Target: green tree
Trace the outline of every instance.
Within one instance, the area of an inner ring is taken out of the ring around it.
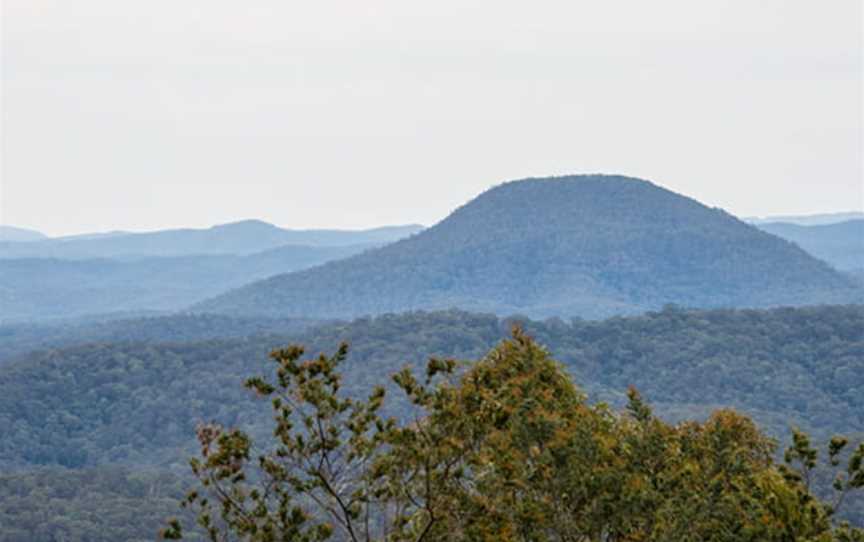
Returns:
[[[348,354],[344,343],[335,354],[302,361],[303,350],[297,346],[272,352],[275,376],[250,378],[245,385],[271,401],[275,424],[273,446],[255,453],[250,437],[240,430],[208,425],[198,428],[201,456],[191,463],[201,487],[189,494],[186,504],[197,509],[199,522],[213,541],[242,540],[251,542],[343,540],[360,541],[651,541],[860,541],[863,533],[846,526],[832,526],[831,516],[847,494],[862,487],[864,444],[851,455],[835,485],[839,496],[830,506],[810,494],[809,479],[818,455],[801,433],[787,453],[787,467],[773,461],[774,444],[747,417],[730,410],[718,410],[705,421],[671,425],[656,417],[634,388],[629,391],[628,410],[618,413],[602,404],[593,406],[546,351],[518,329],[475,364],[432,358],[420,379],[407,368],[393,377],[409,405],[399,420],[383,416],[385,388],[376,387],[366,401],[345,398],[338,366]],[[829,461],[837,468],[846,441],[838,437],[829,446]],[[167,538],[182,538],[180,523],[175,521],[162,533]]]

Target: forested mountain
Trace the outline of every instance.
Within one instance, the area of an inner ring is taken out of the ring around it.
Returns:
[[[195,310],[236,314],[297,315],[313,317],[341,317],[419,309],[459,308],[503,314],[521,313],[542,318],[550,315],[595,317],[642,312],[671,302],[693,307],[758,307],[832,302],[845,303],[862,296],[855,283],[794,245],[740,221],[721,210],[712,209],[646,181],[618,176],[574,176],[509,182],[492,189],[452,213],[446,220],[412,237],[359,256],[299,272],[269,278],[197,305]]]
[[[33,230],[4,225],[0,225],[0,242],[21,242],[38,241],[48,238],[40,232]]]
[[[47,258],[70,259],[166,257],[208,254],[250,254],[288,245],[327,247],[364,244],[384,244],[410,235],[422,229],[419,225],[395,226],[353,231],[343,230],[286,230],[258,220],[248,220],[234,223],[219,225],[206,229],[183,229],[113,235],[81,236],[45,240],[33,243],[0,243],[0,258]]]
[[[162,311],[178,310],[196,302],[259,279],[286,272],[310,267],[365,251],[375,245],[352,245],[337,247],[285,246],[250,255],[199,255],[179,257],[151,257],[128,261],[100,259],[93,260],[23,259],[0,260],[0,323],[21,320],[55,319],[119,311],[157,310]]]
[[[812,225],[808,226],[791,223],[769,223],[757,225],[760,229],[795,243],[809,253],[841,270],[851,270],[864,269],[864,218],[823,225]]]

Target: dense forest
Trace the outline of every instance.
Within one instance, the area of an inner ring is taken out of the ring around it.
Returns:
[[[550,316],[599,318],[660,308],[668,302],[691,307],[758,307],[855,302],[863,292],[851,279],[787,241],[764,232],[725,213],[641,180],[614,176],[575,176],[562,178],[515,181],[495,187],[453,212],[448,218],[418,234],[373,251],[306,270],[265,279],[194,306],[195,310],[232,314],[323,317],[346,317],[421,309],[457,308],[503,315],[518,313],[541,318]]]
[[[263,361],[271,349],[297,342],[307,345],[309,352],[327,351],[346,340],[351,348],[343,367],[345,392],[360,398],[404,366],[422,368],[428,356],[477,359],[508,334],[514,322],[520,324],[558,359],[595,405],[603,401],[618,410],[626,405],[628,386],[636,386],[664,420],[705,419],[713,409],[732,406],[752,416],[769,434],[786,443],[793,425],[812,433],[818,443],[839,432],[858,439],[864,434],[864,306],[845,306],[747,310],[686,310],[670,306],[658,312],[601,321],[507,318],[458,311],[420,312],[327,323],[235,319],[202,315],[103,322],[58,329],[58,334],[40,345],[33,329],[26,326],[3,328],[9,343],[27,337],[43,351],[12,358],[0,367],[0,426],[8,429],[0,443],[0,466],[10,480],[31,488],[13,510],[55,510],[46,528],[61,528],[91,496],[77,492],[42,504],[33,470],[58,473],[44,489],[64,496],[62,487],[82,469],[155,469],[180,485],[188,483],[187,458],[196,453],[195,428],[199,422],[215,422],[230,427],[243,427],[258,440],[270,434],[269,416],[261,414],[262,403],[241,386],[242,380],[256,374],[267,375]],[[397,398],[386,405],[384,414],[402,418],[414,408]],[[145,499],[141,509],[160,514],[166,502]],[[214,339],[210,333],[217,328],[236,330],[233,338]],[[845,516],[864,524],[854,511],[864,503],[854,499]],[[11,526],[37,516],[12,513]],[[87,344],[70,344],[78,334]]]
[[[168,343],[195,342],[213,339],[226,339],[275,334],[284,335],[300,331],[323,322],[307,319],[247,318],[208,314],[189,314],[158,315],[120,318],[68,319],[50,322],[7,324],[0,327],[0,364],[21,355],[39,350],[56,349],[77,344],[96,343],[141,342]]]
[[[159,524],[164,523],[166,517],[183,516],[180,504],[190,486],[190,477],[165,471],[134,470],[118,467],[109,467],[78,469],[54,468],[35,469],[22,473],[0,473],[0,542],[147,542],[155,540]],[[193,517],[186,514],[187,522]]]
[[[213,420],[226,424],[249,423],[253,405],[238,384],[270,349],[297,340],[318,351],[345,340],[353,347],[345,368],[349,390],[360,395],[405,364],[420,365],[428,354],[473,360],[506,335],[512,321],[492,316],[450,311],[386,316],[318,326],[288,334],[182,343],[129,342],[94,343],[34,353],[0,365],[0,425],[10,428],[0,445],[0,465],[19,468],[34,465],[92,466],[103,464],[182,464],[176,449],[190,446],[191,431],[199,420]],[[795,424],[823,438],[834,432],[861,431],[864,426],[864,308],[852,306],[790,309],[691,311],[673,308],[637,317],[611,319],[602,322],[516,319],[554,354],[594,399],[621,406],[628,386],[635,385],[669,418],[701,417],[717,406],[734,406],[753,415],[772,434],[782,436]],[[195,318],[174,321],[193,325]]]

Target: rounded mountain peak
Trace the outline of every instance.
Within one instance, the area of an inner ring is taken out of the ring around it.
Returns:
[[[428,235],[444,235],[451,239],[461,233],[475,240],[488,234],[498,239],[505,230],[510,235],[579,235],[604,229],[621,233],[630,230],[642,232],[655,229],[667,231],[679,229],[730,227],[737,229],[750,228],[722,210],[709,208],[695,200],[678,194],[645,180],[626,176],[597,174],[525,179],[507,182],[491,188],[455,211],[439,224],[427,231]]]

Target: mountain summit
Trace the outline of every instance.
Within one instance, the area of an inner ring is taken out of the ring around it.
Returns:
[[[340,261],[259,281],[197,305],[193,310],[245,314],[343,317],[418,309],[459,308],[503,314],[520,313],[535,317],[558,316],[598,317],[638,312],[671,303],[692,307],[801,305],[824,302],[847,302],[860,293],[850,280],[791,243],[761,231],[724,212],[639,179],[618,176],[590,175],[513,181],[494,187],[457,210],[437,225],[402,241]]]

